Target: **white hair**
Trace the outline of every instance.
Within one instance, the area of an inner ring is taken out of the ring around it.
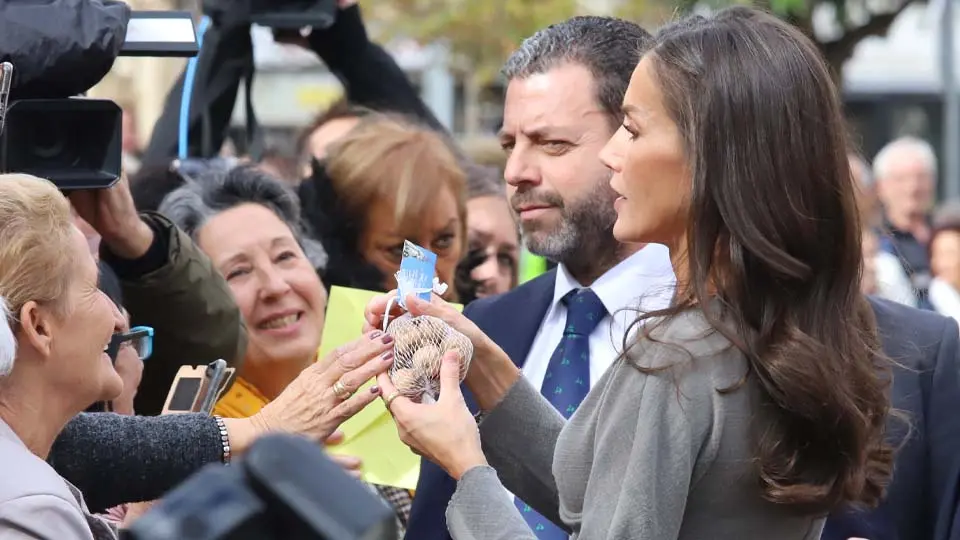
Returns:
[[[0,296],[0,378],[9,375],[12,371],[16,354],[16,343],[11,326],[11,316],[5,299]]]
[[[877,181],[881,181],[887,177],[893,162],[906,156],[921,159],[932,176],[936,177],[938,164],[936,154],[933,148],[927,141],[914,137],[907,136],[896,139],[890,142],[879,151],[873,161],[873,176]]]

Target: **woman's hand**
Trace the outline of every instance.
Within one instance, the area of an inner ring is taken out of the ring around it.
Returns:
[[[502,349],[487,336],[471,321],[459,311],[436,295],[432,295],[429,303],[414,295],[409,295],[406,300],[406,304],[412,316],[428,315],[438,318],[466,336],[474,344],[474,354],[465,381],[482,410],[489,411],[498,404],[521,375],[519,368],[514,364]],[[396,297],[397,291],[374,297],[365,309],[365,327],[369,329],[382,329],[386,309],[390,299]],[[391,320],[404,312],[395,302],[388,316]]]
[[[250,419],[260,435],[267,432],[285,432],[296,433],[318,441],[326,440],[344,422],[362,409],[380,394],[380,388],[375,386],[358,393],[361,386],[390,367],[393,361],[393,341],[391,337],[375,331],[335,350],[327,358],[308,367],[276,398]]]
[[[494,356],[505,356],[501,349],[472,322],[468,319],[458,310],[435,294],[431,294],[431,301],[427,302],[412,294],[406,298],[406,304],[412,316],[431,316],[441,319],[453,328],[465,335],[474,344],[474,359],[482,359]],[[396,290],[373,298],[365,309],[365,328],[371,330],[382,330],[385,310],[390,299],[398,296]],[[394,301],[389,316],[389,321],[401,315],[405,312],[398,302]]]
[[[157,501],[151,501],[147,502],[143,502],[131,503],[126,506],[126,511],[124,515],[123,521],[120,527],[123,529],[127,529],[136,521],[150,510],[155,505]]]
[[[341,466],[346,472],[355,478],[360,479],[362,476],[361,466],[362,462],[360,458],[354,456],[327,454],[330,459]],[[341,431],[337,430],[329,437],[324,441],[325,447],[334,446],[343,442],[345,438],[345,434]]]
[[[416,452],[443,468],[449,476],[457,480],[467,471],[475,467],[487,464],[481,448],[479,433],[476,422],[467,407],[460,389],[459,378],[460,360],[455,352],[449,352],[444,357],[441,365],[439,398],[435,404],[419,404],[398,394],[388,375],[382,374],[377,378],[386,398],[386,405],[396,421],[401,440]]]

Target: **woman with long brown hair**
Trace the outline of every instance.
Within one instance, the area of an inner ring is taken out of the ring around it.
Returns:
[[[891,470],[892,450],[883,440],[889,410],[888,383],[870,307],[860,292],[861,233],[838,93],[815,46],[796,29],[760,11],[739,7],[722,10],[714,18],[691,17],[662,28],[634,71],[623,105],[624,122],[600,156],[613,172],[611,185],[619,194],[614,235],[622,242],[666,244],[679,282],[671,308],[639,316],[643,327],[566,423],[505,355],[469,321],[441,302],[410,302],[414,314],[437,315],[472,338],[476,351],[466,381],[483,413],[478,430],[458,388],[458,359],[444,359],[439,403],[424,406],[397,396],[386,375],[379,380],[405,441],[444,469],[459,483],[446,515],[453,538],[535,538],[503,486],[576,538],[685,539],[818,539],[828,512],[846,503],[877,504]],[[369,306],[368,322],[378,324],[386,303],[380,299]]]

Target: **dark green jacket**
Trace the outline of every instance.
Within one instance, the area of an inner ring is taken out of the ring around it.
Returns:
[[[154,231],[155,239],[147,253],[137,261],[121,259],[103,247],[101,257],[116,273],[122,286],[123,302],[131,317],[131,326],[150,326],[155,330],[153,355],[145,362],[143,376],[135,401],[136,413],[143,415],[155,415],[160,413],[175,375],[181,366],[207,364],[222,357],[230,366],[239,368],[245,352],[247,336],[240,313],[226,282],[213,266],[211,262],[189,238],[166,218],[156,213],[143,213],[142,217]]]

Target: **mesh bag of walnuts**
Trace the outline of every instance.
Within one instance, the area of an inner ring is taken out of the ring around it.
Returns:
[[[474,351],[472,342],[467,337],[438,318],[430,316],[413,316],[405,314],[389,322],[386,332],[394,338],[394,363],[389,372],[391,380],[400,394],[416,402],[429,403],[435,402],[439,396],[440,386],[440,368],[443,356],[450,351],[457,351],[460,359],[460,382],[465,378]]]

